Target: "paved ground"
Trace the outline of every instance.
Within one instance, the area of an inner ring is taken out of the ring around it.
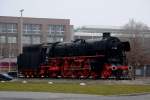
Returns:
[[[125,96],[102,96],[94,95],[76,94],[72,94],[56,93],[45,93],[41,92],[43,93],[39,92],[9,92],[5,91],[7,92],[0,92],[0,100],[150,100],[150,94],[139,95]]]

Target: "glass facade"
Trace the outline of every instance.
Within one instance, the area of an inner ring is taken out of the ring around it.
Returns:
[[[23,44],[31,44],[31,37],[29,36],[23,36],[22,40]]]
[[[48,28],[48,33],[51,35],[63,35],[65,30],[65,25],[49,25]]]
[[[65,29],[65,25],[52,25],[52,24],[48,26],[48,36],[50,37],[47,38],[47,42],[62,42],[63,40]]]
[[[47,37],[47,42],[50,43],[54,41],[52,37]]]
[[[4,46],[6,42],[6,37],[4,36],[0,36],[0,58],[3,58],[4,52],[3,54],[4,50]]]
[[[16,37],[8,37],[8,43],[17,43]]]
[[[17,31],[17,24],[15,23],[0,23],[0,32],[5,33],[16,33]]]
[[[63,41],[63,37],[58,37],[57,36],[56,41],[62,42]]]
[[[2,43],[6,43],[6,37],[4,36],[0,36],[0,45]]]
[[[63,37],[54,37],[56,38],[52,37],[47,37],[47,41],[48,43],[53,42],[63,42]]]
[[[40,44],[40,37],[36,36],[32,37],[32,44]]]
[[[41,31],[41,25],[39,24],[24,24],[23,27],[24,34],[30,34],[34,33],[35,34],[39,34]]]

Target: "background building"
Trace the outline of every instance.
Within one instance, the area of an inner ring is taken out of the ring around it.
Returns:
[[[147,30],[141,30],[137,32],[136,30],[133,32],[128,32],[131,30],[127,30],[122,27],[106,26],[85,26],[75,29],[74,35],[74,39],[94,39],[101,38],[103,32],[110,32],[111,34],[111,36],[113,36],[117,37],[123,41],[129,41],[131,46],[131,50],[128,54],[127,52],[129,64],[137,63],[134,68],[135,68],[134,73],[139,76],[150,76],[150,45],[149,47],[150,39],[150,28]],[[139,66],[138,64],[139,62]]]
[[[120,37],[118,38],[125,40],[123,39],[127,40],[125,39],[129,40],[129,38],[134,38],[134,35],[133,34],[129,34],[125,33],[125,29],[122,28],[124,27],[119,26],[121,27],[117,26],[96,26],[92,25],[94,26],[90,25],[92,26],[83,26],[79,28],[76,28],[74,34],[74,39],[82,38],[83,39],[92,39],[99,38],[103,35],[101,34],[105,32],[110,32],[112,36],[113,36]],[[141,31],[141,34],[145,34],[144,35],[144,39],[145,38],[149,38],[148,39],[150,38],[150,29],[149,30],[145,30]],[[140,36],[142,37],[143,35]]]
[[[72,37],[71,33],[73,29],[73,26],[70,25],[70,20],[68,19],[56,19],[42,18],[38,18],[22,17],[23,23],[23,33],[22,42],[24,46],[27,45],[45,43],[49,42],[62,41],[70,41]],[[19,42],[19,35],[21,32],[21,24],[20,17],[1,16],[0,17],[0,58],[15,57],[18,55],[20,46],[18,40]]]

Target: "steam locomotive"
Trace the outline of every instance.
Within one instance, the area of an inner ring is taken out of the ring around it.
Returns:
[[[126,52],[130,51],[130,45],[128,41],[124,42],[122,42],[116,37],[114,37],[110,36],[110,33],[103,33],[102,39],[96,40],[90,40],[76,39],[75,41],[69,42],[59,42],[43,44],[27,46],[23,48],[23,53],[18,56],[18,61],[17,59],[19,73],[23,75],[28,78],[29,77],[39,77],[43,78],[47,77],[52,78],[84,78],[82,79],[91,78],[95,79],[99,78],[103,78],[105,79],[112,78],[125,78],[129,77],[129,71],[130,69],[128,65],[127,66]]]

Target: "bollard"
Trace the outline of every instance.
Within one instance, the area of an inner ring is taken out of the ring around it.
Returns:
[[[24,84],[26,84],[28,82],[24,80],[24,81],[21,82]]]
[[[48,82],[48,84],[53,84],[53,82]]]
[[[85,86],[87,84],[85,83],[80,83],[81,86]]]

